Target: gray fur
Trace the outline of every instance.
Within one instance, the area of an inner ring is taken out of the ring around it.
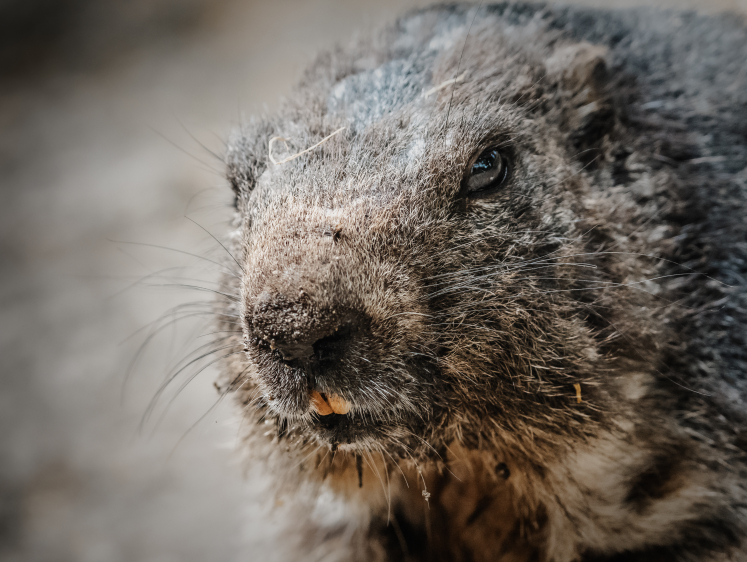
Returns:
[[[242,271],[225,278],[219,318],[224,330],[242,326],[221,385],[240,400],[246,457],[275,475],[288,528],[278,549],[279,560],[660,560],[747,561],[747,426],[744,419],[747,396],[747,31],[738,18],[642,10],[618,12],[517,4],[437,7],[411,14],[377,36],[321,56],[279,111],[243,125],[229,141],[227,161],[237,207],[233,252]],[[507,186],[488,197],[465,197],[464,178],[475,155],[488,146],[500,146],[512,163]],[[353,406],[344,424],[326,427],[310,409],[309,390],[339,394]],[[306,362],[312,343],[345,326],[342,351],[322,367]],[[273,148],[286,157],[306,149],[342,126],[346,129],[309,153],[276,167],[267,159],[270,138],[283,137]],[[465,72],[462,80],[428,93]]]

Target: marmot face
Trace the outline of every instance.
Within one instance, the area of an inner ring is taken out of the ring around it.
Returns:
[[[265,463],[286,492],[294,482],[319,499],[319,485],[347,500],[351,511],[333,523],[311,524],[300,540],[323,541],[329,554],[343,535],[360,560],[382,559],[394,540],[418,559],[571,561],[623,556],[651,560],[710,560],[741,559],[745,533],[745,376],[747,333],[745,190],[744,91],[747,31],[732,21],[638,11],[617,13],[508,3],[481,8],[440,7],[410,15],[377,39],[321,57],[279,112],[242,126],[227,147],[228,176],[236,195],[234,255],[238,270],[224,279],[218,319],[236,347],[226,365],[225,391],[235,391],[242,407],[245,452]],[[380,481],[385,493],[362,485],[364,470]],[[405,526],[391,537],[390,513]]]
[[[592,431],[595,406],[592,385],[583,404],[578,404],[574,384],[595,385],[606,351],[601,349],[604,330],[588,322],[593,301],[605,302],[605,287],[617,281],[594,255],[603,233],[583,235],[595,223],[579,215],[587,189],[570,135],[568,108],[558,109],[571,90],[585,91],[585,101],[605,108],[609,129],[614,122],[603,95],[604,60],[591,45],[525,46],[521,36],[496,36],[488,25],[473,31],[471,57],[489,51],[480,64],[470,63],[469,76],[454,82],[463,40],[380,65],[302,89],[305,107],[291,107],[252,139],[239,138],[231,155],[240,216],[241,314],[246,343],[246,368],[261,397],[255,402],[286,431],[295,431],[311,440],[352,450],[384,449],[398,456],[425,454],[458,434],[472,440],[486,423],[521,436],[563,428],[563,432]],[[268,144],[281,160],[344,127],[341,131],[310,152],[283,163],[269,163]],[[249,159],[262,159],[251,179],[245,162]],[[265,154],[251,153],[246,146],[258,141]]]

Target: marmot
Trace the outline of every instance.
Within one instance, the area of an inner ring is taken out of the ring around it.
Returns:
[[[506,3],[444,6],[413,12],[379,34],[321,55],[280,110],[242,124],[226,145],[227,176],[236,194],[232,273],[224,278],[217,315],[231,352],[220,387],[238,398],[244,433],[241,448],[277,481],[287,527],[276,556],[286,560],[615,561],[747,561],[747,32],[740,18],[642,9],[619,11]]]

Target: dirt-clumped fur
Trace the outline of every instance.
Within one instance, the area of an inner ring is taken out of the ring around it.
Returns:
[[[227,168],[236,199],[233,273],[225,277],[218,315],[228,352],[221,388],[239,400],[245,456],[275,477],[282,518],[276,558],[290,560],[572,561],[576,560],[747,561],[747,225],[747,31],[739,18],[646,10],[616,11],[520,4],[442,6],[410,14],[379,34],[320,56],[280,110],[243,124],[228,143]],[[486,189],[469,187],[486,154],[499,154],[506,172]],[[310,401],[310,392],[341,397],[351,408],[347,414],[317,415]],[[307,153],[276,166],[269,158],[269,142],[277,161],[305,150],[344,126],[343,130]]]

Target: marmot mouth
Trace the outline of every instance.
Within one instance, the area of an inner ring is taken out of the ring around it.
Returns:
[[[370,433],[372,429],[371,423],[367,423],[360,419],[354,419],[349,413],[352,407],[349,402],[337,394],[320,392],[312,389],[309,394],[310,407],[315,413],[315,419],[323,438],[333,444],[350,444],[356,441],[365,433]]]
[[[314,413],[315,430],[321,439],[328,442],[334,447],[341,445],[352,445],[366,438],[374,438],[383,432],[383,427],[374,421],[365,419],[359,415],[354,415],[350,413],[352,406],[347,400],[336,394],[320,392],[312,389],[309,393],[309,400],[311,409]]]
[[[351,407],[350,403],[340,396],[332,393],[321,393],[316,390],[311,390],[309,394],[309,398],[312,409],[320,416],[327,416],[336,414],[341,415],[345,415],[350,411]]]
[[[375,438],[383,433],[383,429],[379,424],[346,414],[339,414],[334,413],[324,416],[315,415],[316,425],[316,430],[320,438],[334,446],[343,445],[349,445],[358,443],[365,438]]]

